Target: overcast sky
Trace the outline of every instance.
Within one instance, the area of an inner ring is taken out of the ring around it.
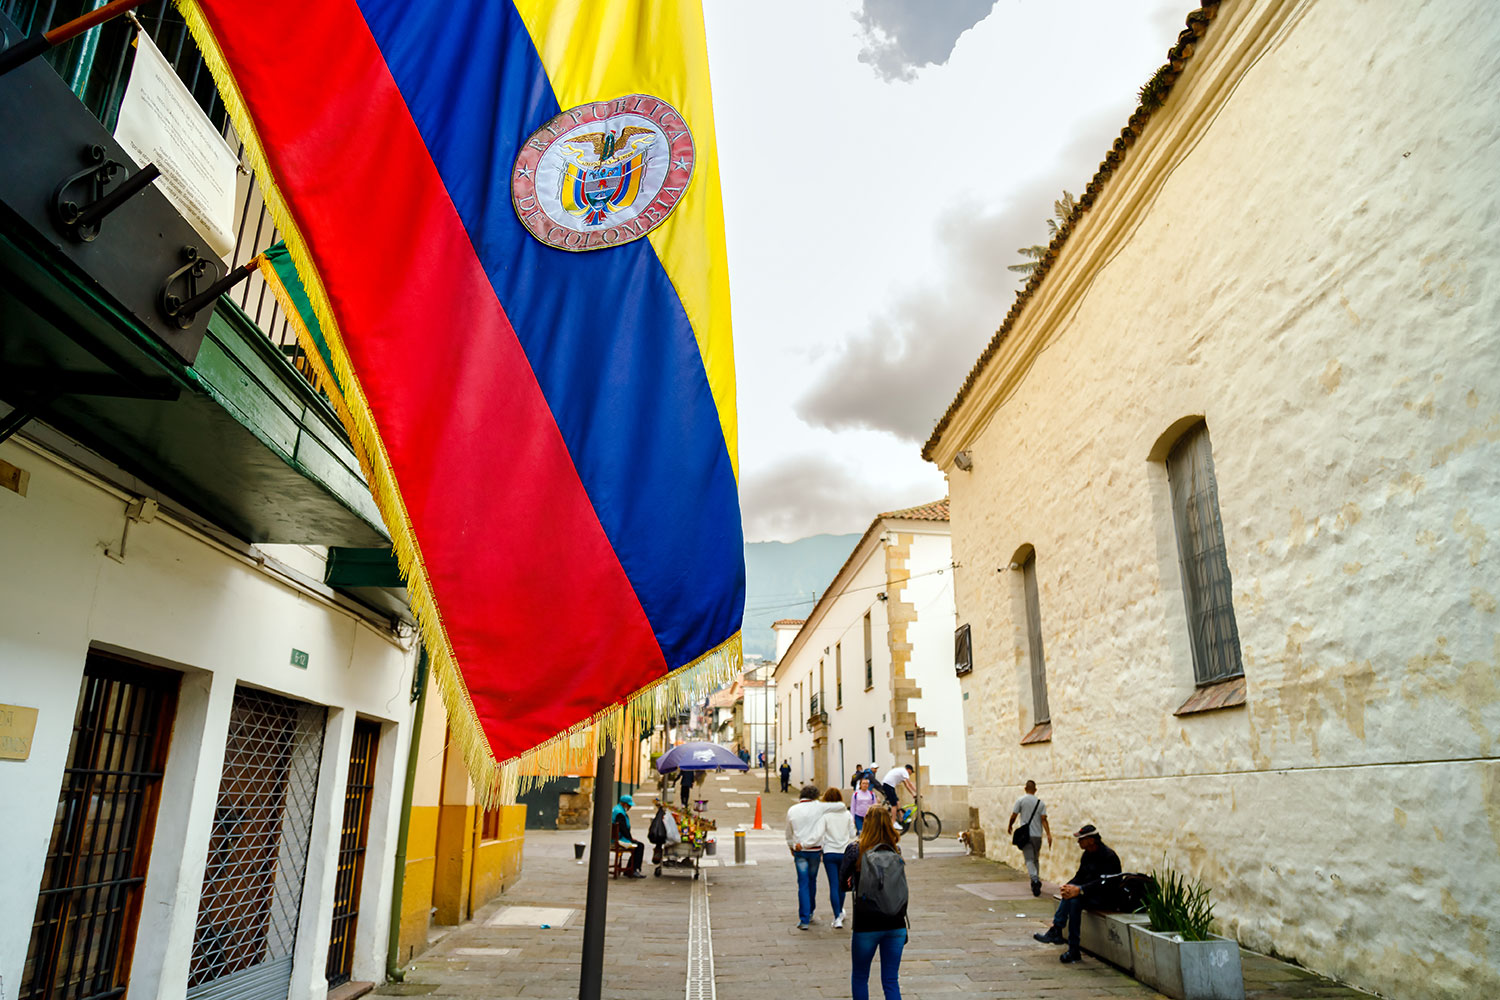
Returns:
[[[861,532],[877,512],[938,498],[946,492],[943,477],[918,451],[1015,297],[1017,248],[1046,241],[1046,220],[1063,188],[1079,194],[1136,104],[1136,91],[1160,65],[1193,4],[1188,0],[705,0],[725,207],[739,384],[741,495],[747,541],[790,540],[821,532]]]

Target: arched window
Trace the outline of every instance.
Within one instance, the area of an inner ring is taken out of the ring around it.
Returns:
[[[1024,597],[1033,707],[1033,725],[1039,725],[1050,721],[1046,678],[1045,657],[1042,637],[1037,574],[1036,552],[1032,546],[1027,545],[1017,552],[1013,562],[1019,565]]]
[[[1240,646],[1232,604],[1232,591],[1208,430],[1201,420],[1183,433],[1168,452],[1166,460],[1196,684],[1205,685],[1243,674]]]

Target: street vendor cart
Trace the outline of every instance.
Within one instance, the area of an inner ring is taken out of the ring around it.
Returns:
[[[680,840],[661,845],[653,873],[659,878],[665,872],[670,875],[685,875],[690,873],[694,879],[698,878],[709,832],[715,829],[715,821],[673,807],[663,806],[672,814]]]
[[[701,861],[709,839],[709,833],[716,829],[716,823],[702,814],[702,804],[692,812],[662,803],[662,807],[669,810],[677,826],[678,842],[661,845],[655,865],[655,875],[692,873],[694,880],[700,876]],[[732,752],[720,745],[704,742],[690,742],[674,747],[657,760],[657,770],[664,774],[675,771],[748,770],[748,765]]]

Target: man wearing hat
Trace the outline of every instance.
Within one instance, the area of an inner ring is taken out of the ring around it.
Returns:
[[[634,840],[631,835],[629,811],[633,806],[633,797],[627,794],[621,796],[612,813],[611,831],[612,839],[619,846],[632,849],[624,874],[631,878],[646,878],[641,871],[644,851],[644,844]]]
[[[1060,962],[1069,963],[1081,960],[1079,941],[1082,909],[1089,903],[1090,894],[1097,895],[1101,878],[1106,875],[1120,874],[1122,867],[1118,855],[1102,841],[1100,831],[1092,824],[1085,824],[1075,835],[1083,854],[1079,868],[1068,884],[1062,885],[1060,893],[1062,898],[1047,932],[1033,935],[1036,940],[1046,943],[1067,944],[1067,949],[1060,957]],[[1068,929],[1066,939],[1061,932],[1065,923]]]

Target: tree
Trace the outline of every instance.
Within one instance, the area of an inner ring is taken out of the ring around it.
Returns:
[[[1061,225],[1067,222],[1077,209],[1077,201],[1071,193],[1064,189],[1062,198],[1054,202],[1054,217],[1047,219],[1049,238],[1048,244],[1042,244],[1019,248],[1017,252],[1027,259],[1019,263],[1008,266],[1008,270],[1028,276],[1035,272],[1046,252],[1048,245],[1060,230]]]

